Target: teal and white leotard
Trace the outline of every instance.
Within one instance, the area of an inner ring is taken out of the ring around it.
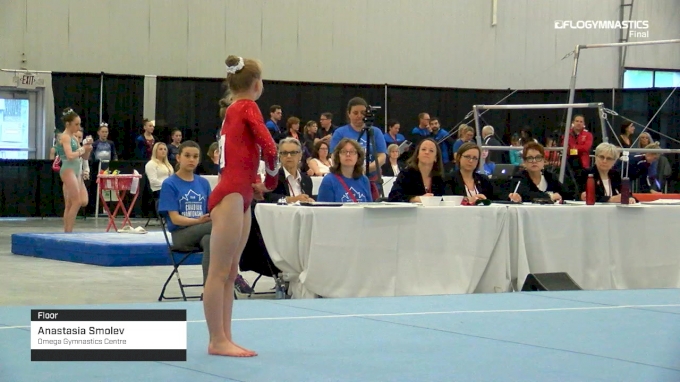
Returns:
[[[80,177],[82,169],[82,158],[80,157],[74,159],[68,160],[65,153],[63,146],[60,142],[55,145],[55,150],[57,154],[61,158],[61,162],[60,175],[67,169],[72,169],[77,178]],[[74,137],[71,137],[71,149],[73,152],[77,151],[80,147],[77,141]]]

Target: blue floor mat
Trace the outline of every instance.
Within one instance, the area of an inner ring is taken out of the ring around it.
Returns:
[[[104,266],[134,266],[171,265],[166,243],[162,232],[150,232],[146,234],[94,233],[27,233],[13,234],[11,238],[12,246],[11,250],[13,254],[80,263]],[[188,265],[195,265],[200,264],[202,255],[193,255],[183,264]],[[175,256],[178,261],[182,256]]]

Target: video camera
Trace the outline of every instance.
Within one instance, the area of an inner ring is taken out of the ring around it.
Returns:
[[[379,106],[373,106],[369,105],[366,110],[363,120],[366,125],[368,126],[372,126],[375,121],[375,113],[376,111],[381,109],[381,107]]]

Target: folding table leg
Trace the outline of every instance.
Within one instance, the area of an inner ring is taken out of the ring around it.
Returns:
[[[104,210],[106,211],[109,221],[107,225],[106,232],[110,232],[109,231],[112,225],[117,232],[117,228],[115,224],[115,219],[114,219],[109,207],[105,200],[103,194],[105,190],[100,190],[100,195],[99,193],[100,198],[102,201]]]

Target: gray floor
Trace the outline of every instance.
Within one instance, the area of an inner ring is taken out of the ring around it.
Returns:
[[[104,304],[117,303],[156,302],[163,284],[173,268],[169,266],[129,267],[106,267],[50,260],[15,255],[11,254],[11,235],[15,233],[36,232],[62,232],[62,219],[14,219],[2,218],[0,222],[0,288],[0,305]],[[98,218],[78,219],[75,232],[105,232],[107,218]],[[180,267],[183,282],[200,282],[202,278],[201,265]],[[258,282],[256,290],[260,292],[268,292],[274,285],[273,279],[264,277]],[[179,291],[176,281],[170,284],[169,295],[178,295]],[[241,273],[251,284],[258,274],[250,272]],[[144,226],[145,220],[133,220],[133,226]],[[159,230],[160,226],[147,226],[147,230]],[[259,296],[264,299],[272,296]]]

